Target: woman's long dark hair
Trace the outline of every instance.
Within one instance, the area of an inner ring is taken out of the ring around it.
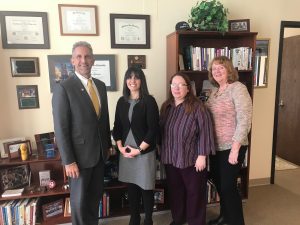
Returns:
[[[129,67],[125,73],[123,84],[123,97],[127,100],[128,100],[130,95],[130,91],[128,87],[126,82],[128,78],[129,79],[133,76],[137,77],[136,78],[141,80],[141,84],[139,92],[139,99],[143,99],[145,96],[149,95],[149,93],[145,76],[144,72],[139,68],[137,67]]]
[[[195,96],[192,90],[191,83],[191,82],[188,76],[181,72],[178,72],[172,76],[170,80],[169,84],[171,84],[173,79],[175,76],[179,76],[183,78],[185,81],[187,85],[188,90],[189,90],[187,94],[183,103],[185,109],[185,113],[189,113],[193,112],[200,104],[201,109],[202,108],[204,107],[202,102]],[[167,109],[170,104],[174,103],[174,98],[171,91],[171,89],[169,86],[169,91],[168,98],[163,104],[160,112],[162,117],[164,117]]]

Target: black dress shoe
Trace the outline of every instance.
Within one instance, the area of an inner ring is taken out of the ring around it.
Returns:
[[[176,223],[173,221],[169,224],[172,225],[184,225],[180,223],[181,224],[177,223]]]
[[[221,215],[215,219],[209,221],[208,224],[209,225],[227,225],[227,223],[222,215]]]

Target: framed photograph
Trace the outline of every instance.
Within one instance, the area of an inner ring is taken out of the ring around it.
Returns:
[[[4,146],[8,143],[18,141],[25,141],[25,137],[15,137],[17,138],[1,139],[0,142],[0,148],[1,158],[8,158],[8,150],[6,146]]]
[[[55,137],[54,132],[48,132],[50,133],[46,133],[36,134],[34,135],[36,143],[37,149],[38,154],[40,155],[44,155],[48,148],[52,146],[52,148],[57,149],[57,147],[55,141]]]
[[[10,167],[3,169],[0,170],[0,174],[1,184],[3,190],[14,189],[24,187],[28,185],[29,183],[30,175],[30,171],[28,167],[28,165],[19,165],[21,166]]]
[[[70,36],[99,36],[98,25],[98,20],[97,5],[78,5],[62,4],[58,4],[59,13],[60,27],[60,31],[61,35]]]
[[[38,85],[17,85],[16,87],[17,91],[17,95],[18,101],[19,109],[26,109],[39,108]]]
[[[46,12],[33,12],[11,11],[0,11],[1,34],[2,36],[2,45],[4,49],[48,49],[50,48],[48,28],[48,20]]]
[[[158,204],[156,203],[163,204],[164,202],[164,189],[154,189],[154,203]]]
[[[13,77],[33,77],[40,76],[39,65],[39,61],[38,57],[10,57],[11,68],[11,72]]]
[[[150,15],[121,14],[110,14],[110,20],[111,42],[111,48],[120,48],[141,49],[150,49]]]
[[[229,31],[232,32],[250,32],[250,19],[242,19],[238,20],[230,20],[228,21],[229,25],[228,28],[229,26]]]
[[[108,91],[116,91],[116,82],[115,55],[94,55],[95,59],[94,65],[92,68],[91,75],[95,78],[99,79],[105,83]],[[49,77],[50,85],[50,89],[53,93],[53,89],[56,83],[58,83],[62,80],[66,79],[73,74],[74,74],[74,70],[73,66],[70,61],[72,55],[48,55]]]
[[[59,199],[59,200],[42,205],[43,216],[43,220],[46,221],[51,218],[60,216],[64,214],[64,203],[63,199]]]
[[[22,141],[17,141],[4,143],[4,148],[5,146],[7,153],[8,151],[8,157],[11,161],[11,159],[16,159],[21,158],[20,151],[20,145],[22,144],[26,144],[27,146],[28,155],[31,155],[32,153],[31,143],[30,140],[26,140]]]
[[[146,56],[144,55],[130,55],[126,56],[128,57],[128,67],[138,67],[142,69],[146,69]]]
[[[255,63],[254,61],[254,87],[267,87],[268,81],[268,67],[269,63],[270,47],[270,38],[260,38],[256,40]]]

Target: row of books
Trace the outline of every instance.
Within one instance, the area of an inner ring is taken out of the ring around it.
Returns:
[[[105,192],[103,194],[102,200],[100,200],[99,211],[99,218],[108,217],[110,214],[110,197],[109,193]]]
[[[214,58],[218,56],[226,56],[232,59],[233,64],[235,68],[238,68],[238,70],[252,70],[252,48],[248,47],[228,48],[230,47],[216,48],[212,48],[196,47],[191,45],[184,48],[183,50],[183,54],[179,54],[179,70],[186,70],[203,71],[208,70],[209,64],[212,60]]]
[[[38,205],[39,198],[28,198],[26,199],[19,199],[8,201],[2,202],[0,205],[0,224],[7,225],[35,225],[36,223],[36,217],[37,203]]]

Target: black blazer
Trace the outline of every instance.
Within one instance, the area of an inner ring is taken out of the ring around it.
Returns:
[[[79,165],[79,168],[87,168],[95,166],[101,157],[105,160],[107,156],[107,151],[111,146],[110,130],[108,110],[106,86],[102,81],[92,78],[98,90],[100,96],[101,106],[100,116],[98,119],[91,100],[85,88],[78,77],[74,74],[67,79],[57,84],[54,91],[52,101],[54,125],[55,136],[62,160],[62,164],[66,165],[75,162]]]
[[[156,140],[159,129],[159,113],[157,104],[153,96],[147,95],[134,106],[133,111],[131,124],[128,117],[128,113],[130,105],[122,96],[118,101],[116,109],[114,125],[113,132],[113,136],[115,140],[122,140],[122,144],[124,145],[130,129],[131,127],[133,135],[138,146],[140,145],[142,141],[143,141],[150,145],[146,150],[141,152],[144,154],[151,151],[155,149],[156,145]]]

